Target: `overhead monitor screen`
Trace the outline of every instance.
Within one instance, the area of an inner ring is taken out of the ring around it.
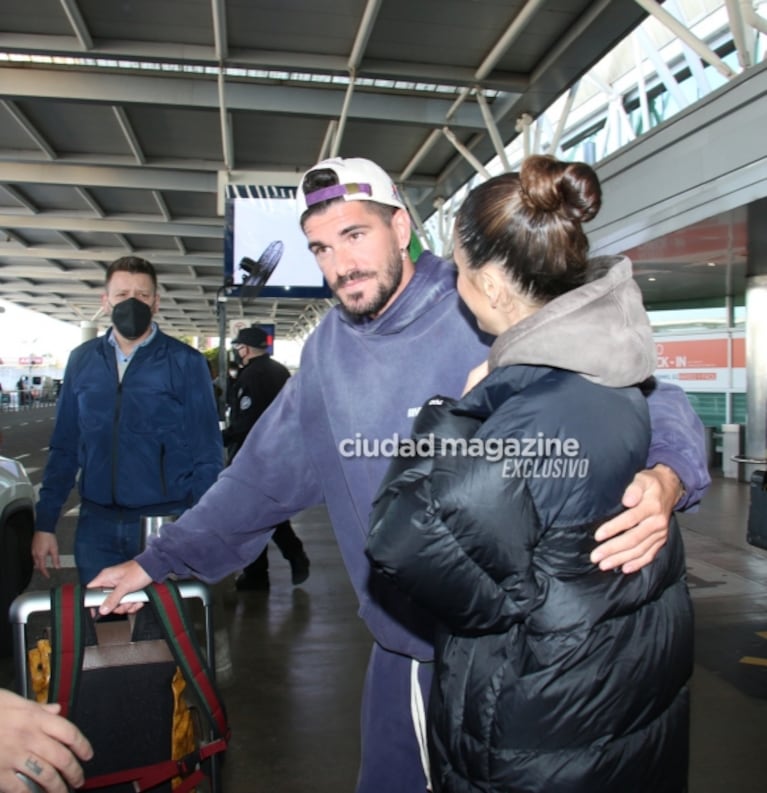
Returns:
[[[298,221],[295,203],[295,187],[228,185],[226,203],[225,260],[224,278],[227,285],[231,284],[234,292],[245,290],[248,296],[313,298],[331,297],[331,293],[312,254],[308,250],[306,240]]]

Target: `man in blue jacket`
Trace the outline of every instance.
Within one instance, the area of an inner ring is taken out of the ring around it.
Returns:
[[[489,339],[482,339],[456,293],[454,268],[427,251],[414,262],[409,255],[410,218],[392,180],[375,163],[357,158],[324,160],[305,174],[297,195],[303,231],[325,278],[340,301],[305,342],[299,369],[255,425],[233,463],[195,507],[180,518],[175,527],[134,560],[101,573],[90,586],[115,587],[100,609],[109,614],[125,594],[175,574],[195,573],[213,582],[255,558],[267,543],[273,526],[307,507],[324,502],[360,605],[359,612],[374,638],[362,703],[362,758],[356,793],[425,793],[427,788],[423,720],[433,661],[432,622],[383,577],[373,575],[365,550],[372,501],[400,440],[408,439],[412,420],[424,400],[433,395],[460,396],[469,371],[487,359]],[[591,558],[603,568],[631,572],[648,563],[665,540],[670,511],[696,504],[709,483],[701,425],[681,389],[662,387],[649,399],[654,437],[646,471],[639,474],[623,498],[628,511],[597,530],[596,540],[610,540],[597,548]]]
[[[178,515],[194,504],[216,479],[223,466],[223,447],[209,369],[203,355],[188,345],[161,332],[152,318],[159,306],[156,271],[148,261],[135,257],[122,257],[108,267],[102,305],[111,315],[113,325],[105,335],[86,342],[72,351],[66,368],[37,508],[32,550],[36,568],[48,577],[47,563],[61,567],[54,529],[79,472],[80,509],[75,538],[75,560],[81,582],[89,582],[103,567],[133,558],[141,548],[140,517],[150,515]]]

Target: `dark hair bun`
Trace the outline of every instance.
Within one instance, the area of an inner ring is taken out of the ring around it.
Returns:
[[[590,166],[583,162],[568,163],[559,161],[548,155],[532,155],[523,160],[520,170],[520,191],[523,202],[534,211],[562,213],[572,220],[582,223],[593,219],[597,214],[601,206],[601,187],[595,172]]]

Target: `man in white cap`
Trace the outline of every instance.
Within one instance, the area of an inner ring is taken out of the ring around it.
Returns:
[[[307,507],[324,502],[360,605],[359,612],[374,638],[362,703],[362,755],[356,793],[425,793],[429,781],[423,717],[431,677],[432,623],[391,584],[373,573],[365,552],[370,506],[399,439],[409,437],[412,416],[432,394],[461,395],[469,371],[487,359],[489,339],[482,338],[457,296],[453,267],[426,250],[414,262],[409,252],[412,224],[392,179],[373,162],[360,158],[324,160],[305,173],[297,194],[301,226],[324,276],[339,301],[305,342],[300,368],[252,430],[236,458],[196,507],[183,515],[174,530],[133,561],[104,570],[91,584],[115,588],[102,607],[104,614],[115,608],[123,595],[169,575],[190,572],[215,581],[240,566],[242,558],[254,558],[266,545],[272,526]],[[627,574],[650,562],[666,538],[670,511],[695,505],[709,483],[702,428],[681,389],[661,387],[650,398],[654,437],[646,472],[640,473],[624,495],[625,512],[597,530],[593,561],[605,569],[620,568]]]

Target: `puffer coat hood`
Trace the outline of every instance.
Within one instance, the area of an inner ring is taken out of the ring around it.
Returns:
[[[633,279],[631,261],[624,257],[599,257],[591,260],[589,266],[590,280],[581,287],[566,293],[544,305],[541,309],[512,327],[495,340],[489,358],[490,368],[520,363],[549,366],[574,371],[597,383],[617,387],[639,383],[652,375],[657,363],[651,326],[642,302],[641,292]]]

